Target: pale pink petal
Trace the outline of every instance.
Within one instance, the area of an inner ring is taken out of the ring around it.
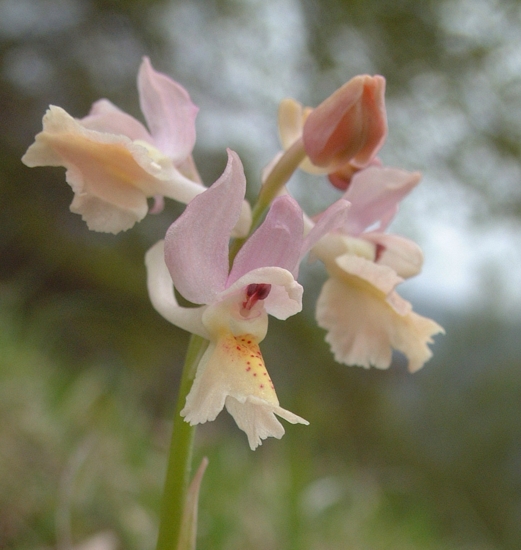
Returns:
[[[338,228],[345,226],[349,215],[350,203],[346,200],[340,199],[327,208],[318,218],[305,238],[301,253],[302,256],[306,254],[323,236]]]
[[[195,120],[198,109],[192,102],[187,91],[180,85],[167,76],[154,70],[148,58],[144,56],[138,75],[138,87],[141,109],[144,115],[156,146],[161,152],[168,156],[176,163],[184,161],[191,153],[195,143]]]
[[[147,271],[147,286],[150,299],[154,308],[167,320],[173,324],[187,331],[209,339],[210,335],[202,322],[202,316],[206,308],[204,306],[199,308],[186,308],[179,305],[176,299],[172,280],[164,259],[164,241],[160,241],[149,249],[145,256],[145,263]]]
[[[286,195],[276,198],[273,202],[264,221],[242,247],[236,257],[227,282],[227,287],[245,274],[257,268],[269,266],[284,268],[293,273],[299,262],[303,238],[303,214],[297,202],[291,196]]]
[[[123,111],[106,99],[101,99],[93,104],[89,113],[86,117],[80,119],[80,123],[86,128],[97,131],[124,135],[132,140],[142,140],[146,142],[153,143],[152,137],[141,122]]]
[[[271,284],[271,289],[269,295],[264,301],[264,306],[267,313],[283,320],[301,311],[302,307],[302,298],[303,288],[294,278],[288,270],[277,267],[262,267],[248,272],[236,281],[221,294],[220,299],[232,294],[246,287],[251,284]]]
[[[377,232],[363,233],[362,238],[375,244],[377,251],[375,261],[379,264],[388,266],[394,270],[400,277],[408,278],[418,274],[421,271],[423,263],[423,254],[421,248],[415,243],[409,239],[396,235]]]
[[[161,195],[156,195],[152,198],[154,199],[153,205],[149,208],[149,214],[157,214],[161,213],[164,209],[165,204],[164,197]]]
[[[221,177],[209,188],[190,202],[181,216],[170,226],[165,239],[165,259],[175,285],[181,294],[193,303],[202,304],[210,304],[225,287],[229,268],[229,259],[228,255],[230,234],[240,217],[246,184],[242,163],[235,152],[228,150],[228,163]]]
[[[384,230],[393,218],[397,210],[399,202],[418,184],[422,175],[418,172],[411,173],[400,169],[371,166],[354,174],[350,184],[344,196],[352,205],[344,230],[349,234],[358,235],[375,224],[378,224],[378,230]]]
[[[409,370],[413,372],[419,369],[433,355],[427,344],[432,343],[432,336],[444,330],[432,320],[420,316],[411,311],[405,315],[399,315],[382,295],[371,291],[369,286],[361,284],[355,277],[340,279],[333,277],[325,283],[317,302],[316,316],[319,326],[327,330],[326,340],[330,345],[336,360],[349,365],[357,365],[365,367],[389,368],[392,358],[392,348],[401,352],[409,359]]]

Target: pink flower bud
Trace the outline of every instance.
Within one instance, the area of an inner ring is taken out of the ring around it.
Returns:
[[[349,163],[356,168],[362,168],[372,160],[384,142],[387,132],[387,126],[384,97],[385,87],[385,79],[381,76],[360,75],[350,80],[312,111],[305,121],[303,132],[303,137],[306,153],[314,165],[326,168],[332,173]]]

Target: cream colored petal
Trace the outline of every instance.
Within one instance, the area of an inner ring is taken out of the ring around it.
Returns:
[[[302,104],[292,98],[286,98],[280,102],[278,116],[279,135],[282,146],[285,150],[290,148],[292,144],[302,136],[303,126],[304,121],[303,116],[304,109]]]
[[[407,278],[417,275],[421,271],[423,263],[423,254],[421,248],[415,243],[409,239],[398,235],[373,232],[364,234],[363,233],[362,238],[382,247],[376,260],[378,264],[385,265],[393,269],[400,277]]]
[[[115,205],[108,202],[91,194],[85,193],[76,193],[70,206],[71,212],[81,215],[90,230],[116,234],[131,228],[137,222],[142,220],[147,213],[148,207],[146,199],[142,193],[130,191],[125,198],[125,205]],[[73,169],[67,172],[67,180],[70,184],[75,178]]]
[[[290,148],[296,141],[302,137],[303,127],[306,118],[312,110],[311,108],[304,108],[302,104],[291,98],[285,98],[279,105],[279,111],[278,120],[280,141],[285,151]],[[329,170],[313,165],[311,161],[306,157],[299,167],[306,172],[317,175],[327,174]]]
[[[373,292],[369,286],[361,283],[356,277],[350,277],[346,275],[342,280],[332,277],[325,283],[317,302],[316,316],[319,326],[327,330],[326,340],[330,345],[336,361],[350,365],[358,365],[367,368],[374,366],[378,368],[388,368],[391,362],[393,348],[401,352],[409,359],[409,370],[413,372],[419,369],[433,354],[427,345],[432,342],[432,336],[444,331],[438,324],[411,311],[409,307],[401,308],[408,311],[405,315],[400,315],[390,302],[399,300],[408,305],[394,291],[387,300],[382,292]]]
[[[214,420],[225,405],[237,422],[238,426],[246,432],[253,450],[267,436],[281,437],[284,432],[283,428],[274,416],[275,413],[293,423],[307,423],[306,421],[284,409],[280,408],[273,384],[266,369],[256,340],[250,335],[235,336],[223,333],[217,341],[212,341],[201,359],[193,385],[181,414],[192,425]]]
[[[336,258],[336,263],[342,272],[348,275],[352,275],[361,280],[355,284],[366,283],[384,296],[388,295],[399,283],[403,282],[403,279],[397,275],[395,271],[389,267],[384,265],[378,265],[371,261],[361,257],[350,254],[345,254]]]
[[[231,233],[231,238],[243,238],[247,236],[250,230],[252,222],[252,214],[251,207],[248,201],[244,200],[241,207],[241,211],[239,219]]]
[[[30,166],[62,166],[67,169],[66,179],[76,195],[72,207],[73,212],[81,214],[90,227],[99,231],[117,232],[128,228],[146,215],[146,198],[156,195],[163,195],[188,201],[205,188],[182,177],[167,158],[156,159],[147,147],[135,143],[125,136],[89,130],[59,107],[51,106],[43,119],[43,131],[38,134],[21,161]]]
[[[188,308],[180,306],[176,299],[172,280],[164,259],[164,241],[159,241],[145,254],[145,262],[147,270],[147,285],[150,299],[154,308],[166,319],[173,324],[187,331],[208,339],[211,337],[202,322],[202,316],[207,307]]]
[[[249,396],[242,402],[232,397],[227,397],[225,403],[227,409],[237,423],[238,427],[247,434],[249,443],[251,449],[255,450],[257,446],[261,445],[263,440],[269,437],[281,438],[285,432],[284,428],[275,415],[277,415],[293,424],[299,423],[307,425],[310,424],[306,420],[278,406],[275,406],[255,396]]]

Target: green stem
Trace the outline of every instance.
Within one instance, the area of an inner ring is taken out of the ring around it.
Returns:
[[[232,244],[230,248],[230,264],[242,246],[247,239],[258,226],[265,212],[282,188],[289,180],[292,175],[306,156],[302,137],[288,149],[284,153],[271,171],[263,184],[256,202],[252,210],[252,223],[250,232],[247,238],[240,239],[236,239]]]
[[[185,422],[180,413],[185,404],[186,398],[192,386],[198,363],[208,344],[206,340],[196,335],[191,335],[181,379],[176,408],[174,416],[173,427],[161,512],[158,538],[156,550],[177,550],[182,518],[190,479],[193,445],[195,433],[195,427]]]

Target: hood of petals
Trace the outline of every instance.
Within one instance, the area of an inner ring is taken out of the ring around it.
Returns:
[[[221,295],[221,299],[229,295],[235,294],[239,290],[245,289],[248,285],[261,283],[271,285],[270,293],[264,301],[264,307],[267,313],[279,319],[283,320],[301,311],[302,307],[302,300],[303,288],[294,278],[288,270],[277,267],[263,267],[254,270],[244,275],[225,290]]]

